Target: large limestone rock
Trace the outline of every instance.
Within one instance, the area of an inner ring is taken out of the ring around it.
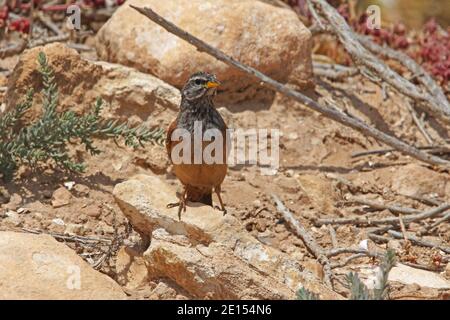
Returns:
[[[28,88],[34,88],[36,93],[42,89],[42,81],[38,69],[37,57],[39,52],[43,51],[46,55],[50,64],[54,68],[55,78],[59,91],[60,110],[70,109],[80,113],[90,110],[96,99],[100,96],[105,102],[102,116],[108,118],[114,118],[123,121],[129,120],[133,125],[142,122],[147,122],[152,125],[156,124],[153,116],[158,113],[158,122],[168,123],[178,109],[180,101],[180,94],[177,89],[150,75],[139,72],[131,68],[105,62],[94,62],[83,59],[76,51],[60,43],[55,43],[41,47],[37,47],[24,52],[9,79],[6,97],[6,111],[11,109],[23,99]],[[25,116],[30,119],[34,119],[41,111],[41,105],[36,102],[33,107]]]
[[[151,242],[143,254],[148,270],[147,279],[170,279],[195,298],[234,299],[294,299],[296,290],[303,286],[315,292],[321,292],[322,298],[335,299],[340,297],[321,284],[323,283],[290,256],[272,247],[263,244],[249,234],[236,218],[230,214],[224,215],[211,207],[198,204],[190,204],[179,222],[176,208],[167,209],[166,204],[177,201],[175,189],[157,177],[140,175],[116,186],[113,193],[120,208],[136,230]]]
[[[256,80],[228,66],[205,53],[198,52],[193,46],[171,34],[131,8],[130,4],[141,7],[148,6],[167,19],[201,39],[237,59],[282,82],[286,82],[291,74],[295,74],[298,84],[304,84],[312,78],[311,47],[311,33],[300,21],[292,10],[257,0],[192,0],[188,1],[128,0],[98,32],[96,46],[99,56],[104,60],[134,67],[143,72],[152,74],[180,89],[191,73],[202,70],[216,73],[223,84],[218,97],[218,101],[238,101],[254,96],[261,88]]]
[[[10,232],[0,232],[0,300],[7,299],[115,299],[125,299],[126,297],[120,286],[110,278],[96,271],[83,260],[73,251],[65,245],[56,241],[53,237],[46,235],[38,235]]]
[[[424,270],[414,268],[401,264],[399,264],[390,271],[389,276],[389,281],[393,281],[398,282],[405,284],[416,284],[422,287],[426,287],[445,290],[450,290],[450,281],[446,279],[440,275],[436,273]]]

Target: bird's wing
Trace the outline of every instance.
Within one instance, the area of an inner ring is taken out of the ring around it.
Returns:
[[[171,139],[173,131],[176,129],[177,125],[177,119],[175,119],[168,127],[167,131],[166,140],[166,148],[168,156],[171,162],[172,162],[171,153],[173,145],[173,141]]]

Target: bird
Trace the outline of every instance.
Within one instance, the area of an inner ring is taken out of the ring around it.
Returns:
[[[166,137],[166,149],[170,160],[173,166],[173,172],[183,186],[183,191],[180,196],[179,202],[167,204],[167,208],[178,207],[178,217],[181,221],[181,211],[186,212],[186,202],[188,201],[201,203],[212,206],[212,193],[214,191],[218,198],[220,205],[220,210],[226,215],[226,210],[221,197],[221,185],[225,178],[228,169],[227,162],[228,151],[227,126],[225,122],[215,106],[213,100],[217,92],[217,88],[220,84],[215,75],[205,72],[196,72],[190,76],[181,91],[181,102],[179,112],[175,120],[171,122],[167,130]],[[192,137],[194,133],[196,123],[201,125],[203,135],[207,129],[213,129],[222,134],[223,142],[222,148],[223,160],[213,163],[205,163],[202,155],[201,163],[193,162],[193,156],[196,151],[203,155],[203,151],[211,142],[202,140],[201,144],[195,145]],[[176,129],[183,129],[190,133],[191,139],[191,158],[189,163],[174,163],[172,152],[174,148],[180,141],[176,140],[172,135]]]

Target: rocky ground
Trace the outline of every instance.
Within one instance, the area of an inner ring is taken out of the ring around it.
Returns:
[[[376,141],[328,119],[280,95],[274,95],[255,84],[244,89],[233,72],[220,65],[217,72],[220,80],[221,72],[229,79],[227,90],[219,93],[219,110],[231,128],[280,128],[280,169],[276,175],[262,176],[259,167],[247,165],[231,167],[222,188],[228,214],[203,206],[190,206],[179,222],[174,209],[165,209],[165,203],[174,202],[179,184],[172,172],[163,146],[150,145],[134,151],[112,141],[95,141],[103,152],[95,158],[76,145],[71,146],[72,154],[87,163],[87,172],[77,175],[62,172],[49,166],[38,172],[22,167],[13,181],[0,185],[0,272],[0,283],[10,290],[0,290],[5,298],[73,298],[183,299],[208,298],[294,299],[297,288],[303,286],[327,299],[344,299],[349,293],[344,284],[347,272],[356,271],[369,285],[380,259],[361,257],[335,269],[334,291],[324,286],[322,267],[287,225],[276,208],[271,195],[277,195],[322,247],[368,248],[372,252],[382,252],[387,248],[395,249],[400,262],[391,273],[391,299],[448,299],[450,292],[449,254],[437,248],[450,246],[450,223],[445,222],[420,238],[434,244],[434,249],[391,237],[385,244],[367,239],[368,228],[350,224],[330,226],[316,224],[315,219],[329,217],[395,217],[394,213],[386,209],[376,210],[357,202],[355,198],[412,208],[421,211],[450,200],[450,181],[448,173],[397,153],[353,157],[356,152],[386,148]],[[37,53],[43,49],[54,68],[60,92],[60,108],[85,112],[99,95],[107,102],[103,117],[165,127],[176,115],[180,98],[178,80],[193,69],[207,65],[209,57],[202,57],[198,66],[192,61],[181,75],[166,67],[189,57],[191,48],[161,35],[161,39],[140,39],[154,43],[166,41],[183,53],[175,56],[152,44],[152,59],[141,65],[147,57],[132,39],[122,39],[109,33],[117,29],[116,23],[124,23],[121,17],[134,14],[122,10],[110,20],[92,41],[99,52],[78,53],[62,44],[53,44],[28,50],[21,55],[2,60],[1,66],[10,71],[9,77],[0,77],[0,86],[8,87],[6,92],[0,91],[0,104],[5,111],[13,107],[30,86],[38,87],[39,78],[35,71]],[[340,101],[347,111],[362,118],[372,125],[418,145],[426,143],[398,93],[385,90],[358,75],[341,82],[316,79],[312,89],[310,34],[306,31],[282,29],[287,43],[300,39],[303,43],[298,52],[287,46],[276,48],[286,61],[301,59],[301,66],[275,61],[260,67],[273,76],[285,78],[309,95],[322,101]],[[81,289],[68,291],[66,278],[58,278],[73,265],[81,267]],[[261,50],[236,53],[243,61],[259,66],[253,55],[256,51],[261,58],[274,52]],[[406,234],[417,235],[435,220],[426,220],[406,225]],[[231,42],[235,41],[232,16],[222,21],[219,16],[213,25],[223,25]],[[427,129],[433,137],[448,136],[449,130],[430,120]],[[332,257],[332,263],[343,262],[351,253]],[[189,28],[190,19],[174,15],[185,27]],[[32,120],[40,111],[35,107],[26,115]],[[256,40],[243,37],[241,46],[251,45]],[[290,70],[285,74],[274,72],[282,66]],[[116,47],[125,43],[128,49],[125,53]],[[274,20],[279,12],[273,9]]]

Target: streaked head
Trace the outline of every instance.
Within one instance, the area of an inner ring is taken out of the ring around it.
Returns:
[[[215,94],[217,88],[220,84],[215,75],[204,72],[197,72],[190,76],[189,80],[186,83],[182,90],[182,96],[188,100],[192,101],[204,98],[206,96],[211,96]]]

